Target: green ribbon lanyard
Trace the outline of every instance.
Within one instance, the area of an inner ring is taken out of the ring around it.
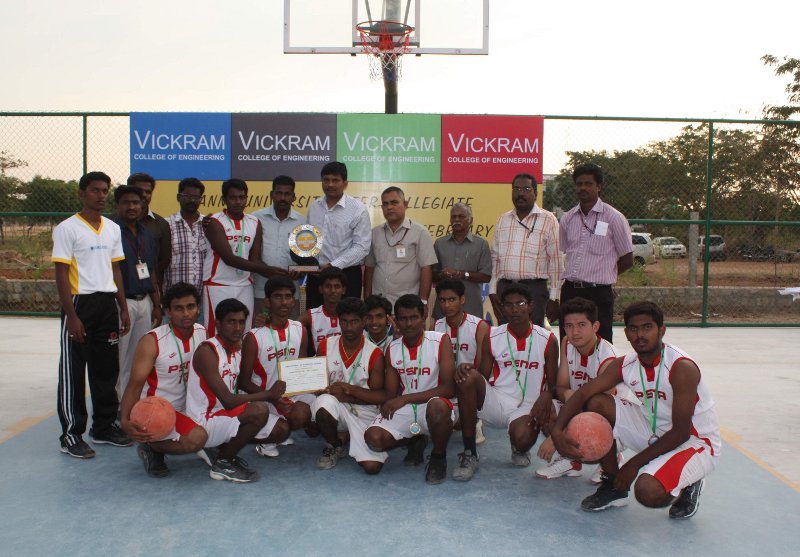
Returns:
[[[275,335],[275,331],[271,325],[269,325],[269,329],[271,333],[272,338],[274,347],[276,352],[276,358],[277,362],[280,362],[279,351],[279,347],[278,340]],[[287,325],[287,332],[286,347],[283,359],[284,361],[288,360],[288,351],[290,344],[290,340],[291,326]]]
[[[170,331],[175,342],[180,363],[180,368],[181,380],[184,385],[185,391],[187,387],[184,377],[183,365],[184,363],[182,355],[183,353],[183,348],[181,342],[180,344],[174,330],[174,327],[170,323]],[[191,342],[191,347],[192,353],[194,353],[195,347],[195,341],[194,336],[192,333]]]
[[[352,367],[348,380],[348,384],[352,384],[352,381],[356,371],[357,370],[362,358],[364,349],[363,338],[362,336],[362,341],[357,360],[355,362]]]
[[[465,314],[462,313],[462,319],[459,325],[456,329],[456,338],[455,359],[455,363],[456,369],[459,364],[460,344],[459,340],[460,334],[460,327],[464,324],[465,320]]]
[[[235,255],[239,257],[243,257],[244,230],[245,226],[244,217],[241,221],[241,228],[239,241],[238,246],[235,251]],[[227,213],[224,213],[234,231],[237,229],[233,221]],[[237,274],[242,274],[242,269],[236,269]]]
[[[422,339],[418,347],[417,366],[416,372],[417,386],[418,388],[418,381],[421,370],[421,361],[422,349],[424,342],[424,331],[422,334]],[[401,339],[401,350],[404,372],[403,376],[406,389],[406,391],[410,391],[410,387],[408,384],[406,369],[405,346],[403,341]],[[413,403],[411,404],[414,416],[414,422],[417,423],[417,404]]]
[[[643,397],[645,400],[643,406],[645,407],[646,413],[651,425],[652,434],[655,435],[656,429],[656,424],[658,401],[658,396],[661,372],[664,358],[664,346],[662,342],[662,346],[659,365],[656,380],[654,398],[653,402],[649,403],[644,375],[643,376],[641,361],[637,359],[639,363],[639,372],[643,390]]]
[[[528,370],[526,367],[525,373],[526,371],[524,384],[521,383],[519,377],[520,374],[515,361],[514,354],[515,351],[512,348],[510,340],[510,335],[507,327],[506,336],[509,352],[515,374],[516,381],[520,389],[522,397],[519,405],[520,407],[525,400],[525,396],[527,388],[528,374]],[[533,341],[533,329],[531,325],[531,332],[527,340],[529,344],[526,360],[529,364]]]

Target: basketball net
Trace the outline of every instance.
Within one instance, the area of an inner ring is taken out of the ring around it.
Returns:
[[[370,78],[374,81],[383,81],[385,74],[399,81],[401,75],[401,65],[402,55],[409,52],[410,35],[413,30],[412,26],[392,21],[376,21],[357,24],[357,29],[359,33],[363,52],[368,55]]]

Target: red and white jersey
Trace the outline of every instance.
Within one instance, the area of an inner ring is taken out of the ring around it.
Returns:
[[[257,349],[252,378],[252,382],[263,390],[267,390],[273,386],[278,378],[278,361],[297,359],[300,355],[301,344],[305,333],[303,326],[299,321],[289,320],[283,329],[274,329],[270,326],[264,326],[250,330],[247,334],[255,341]]]
[[[597,342],[588,355],[582,355],[574,345],[567,341],[566,346],[566,355],[569,372],[570,388],[573,392],[597,377],[598,371],[603,365],[619,356],[617,349],[610,343],[606,340],[598,336]]]
[[[367,339],[363,337],[362,347],[351,355],[347,355],[341,345],[341,336],[322,339],[317,355],[326,357],[329,379],[329,383],[342,382],[368,389],[368,383],[370,372],[374,367],[377,360],[383,356],[381,349]]]
[[[520,400],[524,389],[524,402],[534,402],[547,387],[547,378],[545,372],[545,356],[548,344],[557,342],[553,333],[541,327],[532,324],[524,337],[519,338],[504,324],[490,329],[489,333],[491,354],[495,361],[490,377],[489,383],[505,394]]]
[[[447,338],[445,334],[433,331],[424,331],[417,345],[410,347],[406,346],[402,337],[392,341],[386,351],[386,359],[397,371],[400,377],[401,387],[401,393],[408,393],[421,392],[436,388],[439,384],[439,358],[441,342]]]
[[[477,344],[477,333],[478,327],[483,320],[478,317],[464,312],[462,321],[459,327],[455,328],[448,325],[444,317],[435,321],[434,330],[438,332],[445,333],[450,337],[456,361],[456,366],[463,363],[474,365],[478,347]]]
[[[222,225],[229,244],[233,253],[247,260],[258,230],[258,219],[246,213],[241,220],[235,220],[222,211],[209,217],[216,220]],[[244,286],[252,284],[250,273],[230,266],[223,262],[219,254],[213,250],[209,242],[204,260],[203,273],[204,284],[234,286]]]
[[[315,351],[318,352],[320,343],[323,339],[342,334],[337,316],[329,315],[323,305],[315,308],[307,310],[314,347]]]
[[[636,353],[627,354],[622,361],[620,372],[620,378],[633,392],[642,403],[641,410],[645,417],[653,405],[656,385],[658,381],[658,402],[656,413],[656,435],[660,436],[673,428],[672,419],[673,391],[671,384],[671,375],[674,365],[679,361],[685,359],[697,364],[692,358],[673,345],[663,343],[663,366],[660,355],[651,367],[642,366]],[[697,390],[696,404],[692,418],[691,434],[707,443],[710,447],[713,455],[719,454],[721,448],[720,429],[713,401],[701,375]],[[642,376],[645,382],[644,389],[641,383]],[[659,369],[662,378],[658,380]]]
[[[170,324],[162,325],[148,332],[156,342],[157,350],[155,362],[147,378],[145,387],[142,391],[141,398],[152,396],[161,396],[170,402],[176,411],[185,413],[186,397],[186,382],[188,378],[191,361],[195,350],[207,337],[205,328],[200,324],[195,323],[192,336],[185,339],[181,337],[178,331],[173,331]]]
[[[218,400],[206,382],[197,372],[194,367],[193,358],[187,382],[186,405],[186,413],[190,418],[199,423],[209,419],[218,411],[224,410],[224,406]],[[241,361],[241,350],[237,347],[233,353],[228,354],[219,338],[215,336],[202,343],[211,346],[218,358],[218,373],[231,393],[235,392]]]

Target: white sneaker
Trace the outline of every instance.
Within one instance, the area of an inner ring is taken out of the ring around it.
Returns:
[[[591,483],[598,485],[602,482],[602,475],[603,473],[602,466],[598,465],[596,469],[592,475],[590,479]],[[621,466],[625,461],[624,455],[620,452],[618,454],[618,466]]]
[[[295,442],[291,436],[291,434],[287,439],[280,443],[279,444],[279,445],[284,446],[290,446],[295,444]]]
[[[483,432],[483,425],[482,420],[479,419],[476,424],[476,444],[480,445],[486,442],[486,438]]]
[[[581,462],[572,460],[555,455],[552,461],[546,466],[536,470],[536,476],[546,479],[553,479],[564,476],[575,477],[581,475],[582,466]]]
[[[279,456],[279,452],[276,444],[269,443],[269,444],[263,443],[265,444],[257,444],[255,448],[256,452],[260,455],[264,457],[270,458],[274,458]]]

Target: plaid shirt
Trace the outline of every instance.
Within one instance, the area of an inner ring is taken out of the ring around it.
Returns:
[[[203,214],[192,224],[187,223],[178,211],[167,219],[170,229],[171,237],[172,255],[170,264],[165,272],[164,283],[164,290],[179,282],[184,282],[194,285],[201,293],[203,284],[203,265],[208,243],[202,225]]]
[[[515,209],[501,215],[497,222],[491,248],[493,271],[489,289],[489,293],[496,293],[496,282],[501,279],[515,280],[545,278],[549,279],[550,299],[557,299],[562,280],[563,266],[559,245],[559,224],[554,214],[535,205],[532,210],[521,222],[517,217]]]

